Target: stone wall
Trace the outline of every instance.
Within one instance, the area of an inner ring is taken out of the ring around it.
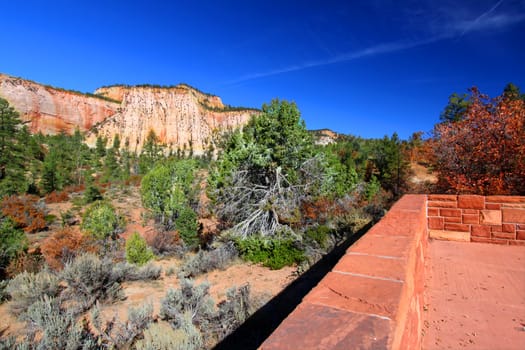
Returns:
[[[330,273],[306,296],[301,304],[294,310],[262,345],[262,349],[420,349],[422,323],[424,275],[424,259],[427,241],[426,195],[406,195],[394,205],[384,218],[348,249],[346,253]]]
[[[429,238],[443,239],[511,245],[525,245],[525,196],[489,196],[467,195],[428,195],[428,220]]]

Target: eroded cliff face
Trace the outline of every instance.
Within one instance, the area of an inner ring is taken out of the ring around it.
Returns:
[[[130,86],[112,86],[98,89],[94,94],[113,100],[109,101],[101,98],[44,86],[33,82],[0,74],[0,97],[5,98],[21,114],[21,118],[28,123],[32,132],[41,132],[45,134],[55,134],[59,132],[73,133],[76,128],[87,133],[87,143],[93,147],[98,136],[107,137],[109,146],[118,133],[123,145],[128,141],[130,151],[140,152],[149,132],[153,130],[161,143],[174,150],[181,149],[192,150],[196,154],[201,154],[208,150],[215,140],[215,135],[244,125],[257,110],[233,110],[224,106],[219,97],[202,93],[186,85],[179,85],[174,87]]]
[[[88,144],[93,145],[97,136],[107,137],[109,145],[118,133],[124,145],[128,141],[130,151],[140,151],[150,131],[154,131],[160,142],[173,150],[180,149],[192,150],[196,154],[203,154],[214,142],[214,136],[218,133],[244,125],[255,112],[251,110],[233,111],[227,111],[218,97],[206,95],[184,85],[180,85],[176,87],[165,88],[151,87],[126,87],[104,88],[104,95],[113,98],[122,98],[122,103],[120,111],[93,128],[88,136]],[[99,88],[96,93],[103,93]]]
[[[86,132],[96,124],[115,114],[121,104],[74,92],[52,88],[33,82],[0,74],[0,96],[8,101],[20,114],[22,121],[26,122],[31,132],[35,133],[40,132],[47,134],[56,134],[62,132],[73,133],[77,127],[81,131]]]

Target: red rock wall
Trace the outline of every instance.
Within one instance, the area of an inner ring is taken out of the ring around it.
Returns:
[[[461,238],[466,241],[492,243],[511,245],[525,245],[525,196],[489,196],[467,195],[428,195],[428,226],[430,237],[449,239]]]
[[[421,349],[421,339],[424,277],[424,261],[427,239],[426,195],[406,195],[393,206],[386,216],[349,249],[332,271],[306,296],[301,304],[294,310],[262,345],[262,349]]]

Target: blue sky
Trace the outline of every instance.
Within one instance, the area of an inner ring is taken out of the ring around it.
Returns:
[[[24,1],[0,0],[2,12],[0,24],[0,72],[64,88],[90,92],[100,86],[119,83],[172,85],[183,82],[221,97],[224,103],[239,106],[258,107],[274,98],[296,101],[309,129],[329,128],[342,133],[370,137],[381,137],[396,132],[405,139],[415,131],[431,131],[452,92],[462,93],[474,85],[492,96],[499,95],[506,84],[511,81],[525,90],[525,0],[406,1],[402,0],[245,1],[97,1]]]

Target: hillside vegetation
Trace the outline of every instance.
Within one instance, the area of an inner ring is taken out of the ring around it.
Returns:
[[[194,157],[191,151],[170,153],[151,131],[141,152],[135,155],[117,136],[110,146],[104,138],[99,137],[94,148],[86,147],[83,134],[46,136],[30,134],[22,124],[16,111],[0,98],[0,246],[0,299],[7,302],[11,316],[27,326],[13,337],[2,337],[0,348],[24,347],[31,348],[78,348],[191,349],[210,348],[230,333],[261,305],[261,292],[246,285],[232,287],[218,302],[211,297],[210,285],[196,282],[202,275],[226,269],[240,259],[275,270],[291,265],[299,275],[339,244],[368,224],[380,218],[392,203],[405,192],[431,192],[524,194],[525,172],[524,149],[524,102],[518,88],[507,88],[502,96],[492,100],[473,89],[470,97],[452,98],[431,138],[424,139],[422,132],[415,132],[408,141],[400,140],[396,133],[378,140],[339,134],[333,141],[317,144],[313,134],[308,132],[296,104],[277,100],[263,106],[244,128],[222,134],[219,153],[210,152],[202,157]],[[132,282],[177,281],[159,297],[155,307],[148,304],[130,309],[127,318],[110,318],[104,313],[109,305],[121,305]],[[411,169],[434,169],[440,179],[436,185],[411,178]]]

